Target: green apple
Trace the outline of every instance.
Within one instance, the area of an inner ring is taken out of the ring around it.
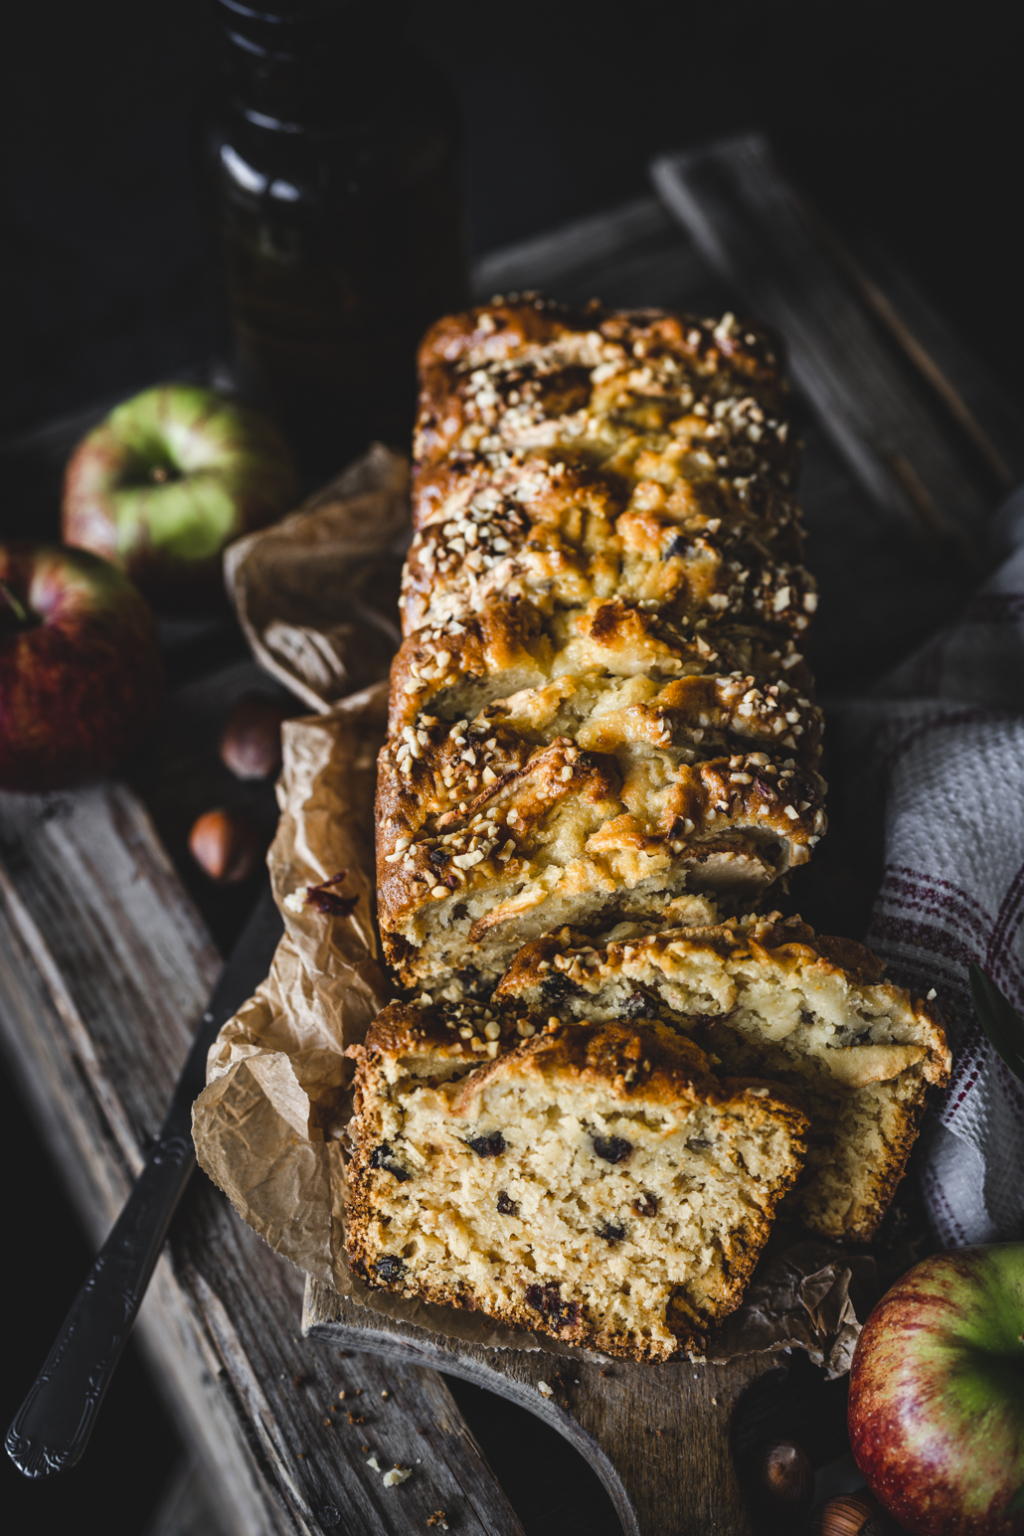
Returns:
[[[153,388],[121,404],[78,445],[66,469],[63,503],[63,541],[99,554],[126,572],[159,607],[172,611],[207,610],[224,602],[220,557],[225,546],[240,535],[276,520],[294,504],[298,485],[290,453],[274,425],[256,411],[202,386],[170,384]]]

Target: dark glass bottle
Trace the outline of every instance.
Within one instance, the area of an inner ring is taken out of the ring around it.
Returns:
[[[459,106],[453,90],[433,62],[401,41],[408,2],[356,4],[349,0],[216,0],[224,38],[223,70],[205,134],[205,179],[224,277],[236,383],[278,418],[310,482],[335,472],[373,436],[407,446],[413,413],[415,346],[428,324],[447,310],[464,306],[468,292]]]

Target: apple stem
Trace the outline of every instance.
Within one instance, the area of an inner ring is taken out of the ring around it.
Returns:
[[[14,594],[7,583],[0,578],[0,616],[4,615],[3,610],[5,606],[13,617],[15,628],[30,628],[33,622],[31,615],[26,608]]]

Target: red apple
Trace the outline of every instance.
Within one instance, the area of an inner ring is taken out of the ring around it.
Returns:
[[[852,1453],[870,1489],[897,1521],[915,1536],[980,1536],[984,1533],[1024,1533],[1024,1243],[962,1249],[932,1257],[915,1266],[883,1297],[868,1319],[857,1346],[851,1371],[848,1417]]]
[[[119,406],[77,446],[66,470],[63,505],[63,536],[66,543],[93,550],[126,572],[158,607],[172,611],[204,611],[225,604],[220,555],[230,541],[279,517],[295,503],[297,484],[291,456],[277,429],[260,413],[208,389],[190,385],[166,385],[148,390]]]
[[[0,789],[42,791],[68,787],[108,772],[152,722],[161,692],[162,670],[156,623],[148,605],[133,584],[111,564],[88,552],[61,546],[0,545]]]

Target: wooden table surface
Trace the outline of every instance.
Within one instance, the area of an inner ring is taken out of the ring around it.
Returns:
[[[658,164],[655,195],[486,258],[476,271],[479,294],[534,288],[570,300],[755,313],[777,325],[789,342],[806,458],[801,491],[811,537],[808,557],[823,589],[814,661],[825,699],[863,685],[962,603],[983,568],[984,525],[1002,493],[1024,473],[1018,417],[908,282],[876,253],[844,250],[777,173],[763,143],[752,136]],[[251,687],[275,688],[241,653],[229,628],[178,634],[170,658],[173,685],[158,734],[123,781],[51,796],[0,796],[0,1036],[10,1064],[89,1231],[99,1242],[139,1169],[226,945],[255,893],[243,887],[221,899],[190,868],[183,839],[194,815],[237,789],[216,763],[214,742],[230,701]],[[524,1531],[516,1506],[529,1509],[530,1532],[614,1529],[607,1507],[537,1510],[523,1494],[535,1462],[493,1452],[504,1487],[477,1443],[467,1418],[485,1424],[478,1399],[428,1366],[350,1350],[329,1297],[307,1297],[307,1337],[302,1333],[302,1276],[250,1232],[203,1177],[191,1182],[139,1323],[151,1365],[203,1467],[211,1521],[228,1536],[335,1531],[390,1533],[422,1532],[439,1509],[460,1534]],[[840,825],[822,848],[821,875],[800,896],[808,918],[854,932],[864,895],[833,877],[851,833]],[[661,1518],[664,1535],[714,1528],[673,1491]],[[41,472],[49,473],[71,442],[67,425],[38,438]],[[413,1467],[407,1482],[389,1490],[367,1458]],[[245,791],[257,816],[273,817],[267,786]],[[569,1394],[558,1429],[580,1443]],[[526,1436],[516,1418],[503,1421],[505,1439]],[[727,1436],[716,1430],[716,1456],[729,1457]],[[645,1459],[639,1429],[629,1456]],[[627,1519],[615,1479],[599,1464]]]

